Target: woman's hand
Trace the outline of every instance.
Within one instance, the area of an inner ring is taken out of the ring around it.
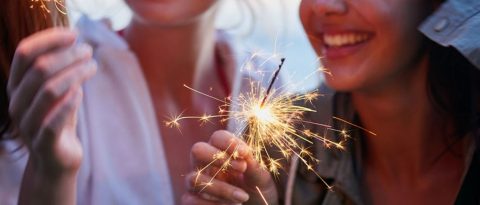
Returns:
[[[15,126],[30,152],[30,156],[22,188],[25,189],[25,183],[31,183],[35,186],[43,180],[58,184],[51,184],[45,187],[61,185],[63,178],[72,183],[72,177],[76,177],[82,158],[82,149],[76,133],[76,116],[82,97],[82,90],[81,85],[96,73],[96,64],[92,58],[92,49],[87,45],[75,45],[76,33],[66,29],[54,28],[39,32],[21,41],[17,49],[12,62],[9,79],[7,87],[10,99],[9,112]],[[33,181],[28,182],[29,178]]]
[[[217,160],[205,170],[199,174],[198,172],[192,172],[186,177],[187,185],[191,192],[184,194],[182,201],[183,205],[198,204],[236,204],[240,203],[249,204],[264,204],[263,200],[258,192],[257,187],[261,190],[263,195],[270,205],[277,204],[278,197],[274,183],[269,172],[261,168],[250,152],[249,147],[242,141],[227,131],[216,131],[211,137],[209,143],[200,142],[195,144],[192,148],[191,154],[194,167],[198,170],[204,167],[212,162],[216,154],[225,151],[228,156],[232,155],[236,150],[238,157],[231,162],[231,166],[227,171],[216,177],[212,181],[212,176],[224,162],[224,160]],[[208,186],[204,184],[211,182]]]

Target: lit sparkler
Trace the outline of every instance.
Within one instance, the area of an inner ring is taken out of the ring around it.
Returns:
[[[268,203],[263,194],[257,185],[256,188],[263,201],[265,204],[266,205],[268,205]]]
[[[64,0],[30,0],[31,2],[30,8],[33,9],[37,7],[49,14],[52,12],[51,8],[46,4],[48,4],[52,3],[57,11],[62,14],[65,15],[67,14],[67,9],[65,5]]]
[[[316,139],[328,148],[344,149],[344,143],[349,137],[347,130],[338,130],[329,125],[305,120],[303,116],[307,113],[316,111],[305,106],[322,95],[316,91],[295,95],[281,88],[275,89],[273,85],[282,67],[284,60],[283,58],[280,64],[273,76],[267,89],[261,86],[261,82],[250,81],[250,90],[235,97],[220,99],[184,85],[187,89],[220,102],[219,112],[215,115],[191,116],[177,116],[166,122],[166,126],[180,128],[180,120],[196,119],[203,123],[207,122],[214,118],[218,118],[222,121],[235,120],[242,126],[238,127],[234,134],[243,140],[250,147],[254,158],[263,169],[277,175],[282,167],[280,161],[289,159],[293,156],[297,156],[300,162],[304,163],[307,168],[318,176],[329,189],[333,188],[321,178],[312,167],[319,162],[305,145],[312,145]],[[226,150],[234,149],[233,154],[229,155],[225,150],[217,153],[209,164],[197,170],[195,184],[203,187],[200,191],[213,184],[213,180],[221,173],[227,171],[232,161],[238,158],[238,149],[231,144]],[[222,165],[213,172],[209,181],[199,184],[197,183],[201,174],[218,162]],[[339,141],[334,141],[325,137],[328,131],[336,132],[344,138]],[[305,129],[306,125],[323,127],[326,131],[321,134]],[[230,109],[233,105],[237,105],[238,109]],[[347,122],[339,117],[333,119]]]

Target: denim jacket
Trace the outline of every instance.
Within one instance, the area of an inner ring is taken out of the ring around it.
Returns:
[[[419,29],[422,33],[435,42],[446,47],[451,46],[457,49],[461,53],[475,66],[480,69],[480,0],[449,0],[442,5],[438,10],[420,25]]]
[[[349,130],[349,140],[344,144],[345,150],[340,150],[332,148],[327,148],[320,142],[316,142],[311,146],[313,155],[320,161],[313,168],[316,173],[306,167],[304,163],[296,157],[293,157],[290,164],[289,174],[280,178],[277,187],[281,196],[280,203],[287,205],[361,205],[370,204],[369,199],[364,197],[367,195],[364,183],[362,170],[362,143],[361,130],[340,121],[332,120],[332,116],[336,116],[356,124],[358,120],[353,107],[350,95],[346,93],[336,93],[325,86],[321,86],[319,90],[326,95],[318,99],[313,102],[316,108],[325,108],[320,112],[311,113],[304,116],[310,121],[319,122],[326,124],[330,124],[334,130]],[[455,205],[473,205],[480,204],[480,153],[476,148],[475,144],[471,144],[465,160],[465,170],[463,174],[463,182],[460,190],[457,195]],[[324,132],[324,128],[316,126],[307,128],[315,133],[324,133],[329,140],[336,141],[340,141],[342,137],[333,132]],[[329,189],[324,183],[328,183]]]

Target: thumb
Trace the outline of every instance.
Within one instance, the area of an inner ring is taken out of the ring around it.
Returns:
[[[261,189],[269,188],[270,186],[274,186],[274,183],[272,178],[270,174],[267,169],[258,162],[252,154],[252,152],[248,152],[248,153],[245,157],[246,165],[247,163],[247,168],[244,173],[244,181],[247,186],[251,188],[255,188],[257,186]]]

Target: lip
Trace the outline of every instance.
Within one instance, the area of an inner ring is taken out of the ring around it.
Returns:
[[[368,31],[349,29],[329,28],[315,31],[313,36],[315,42],[320,46],[322,53],[323,57],[329,60],[335,60],[347,57],[353,55],[358,52],[367,45],[373,40],[375,36],[373,32]],[[364,34],[368,35],[366,39],[360,42],[353,44],[336,47],[332,47],[327,45],[324,41],[324,35],[328,34],[329,35],[333,35],[352,34],[350,33]]]

